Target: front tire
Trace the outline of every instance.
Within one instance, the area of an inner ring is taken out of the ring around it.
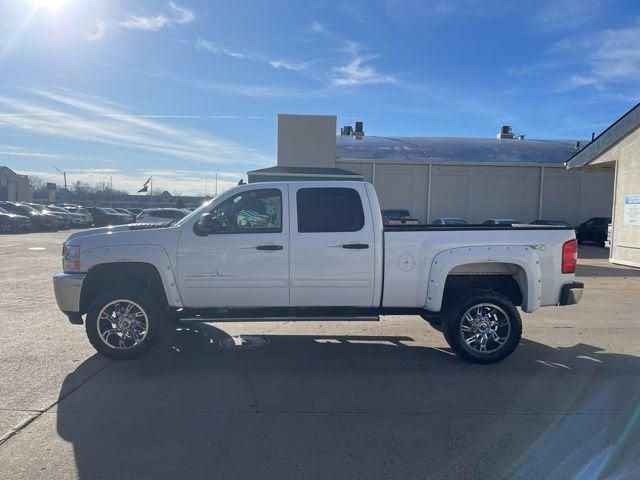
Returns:
[[[87,313],[85,328],[89,341],[97,351],[110,358],[118,360],[127,360],[136,358],[147,352],[165,333],[167,321],[166,309],[146,293],[134,286],[126,288],[117,288],[106,292],[97,297],[91,305]]]
[[[443,329],[446,341],[456,353],[469,362],[483,364],[489,364],[498,362],[509,356],[516,348],[520,341],[522,333],[522,325],[520,316],[516,308],[508,298],[497,292],[490,290],[474,290],[465,294],[452,305],[446,312],[446,323]]]

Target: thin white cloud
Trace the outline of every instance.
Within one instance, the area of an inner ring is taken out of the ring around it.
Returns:
[[[559,29],[574,28],[582,25],[592,20],[601,14],[606,4],[605,0],[554,0],[548,2],[540,8],[534,18],[537,24],[547,29]]]
[[[267,63],[274,68],[279,69],[289,70],[299,72],[305,70],[311,62],[301,62],[297,63],[284,60],[271,60]]]
[[[347,41],[344,46],[344,50],[349,56],[347,63],[333,68],[330,81],[332,86],[340,87],[343,86],[357,86],[379,84],[394,84],[399,82],[394,76],[378,71],[370,62],[378,57],[374,55],[360,53],[362,49],[359,43],[352,41]]]
[[[91,42],[96,42],[102,40],[106,34],[108,28],[108,24],[104,21],[100,21],[95,24],[94,28],[87,36],[87,40]]]
[[[168,5],[168,10],[165,12],[147,15],[143,14],[129,14],[127,18],[118,23],[119,26],[131,29],[147,31],[157,31],[170,26],[187,24],[192,22],[197,18],[193,10],[180,6],[172,1]]]
[[[213,42],[203,38],[198,38],[194,44],[195,48],[199,50],[204,50],[217,55],[221,55],[242,60],[248,60],[254,62],[268,65],[276,69],[283,69],[297,72],[301,72],[307,68],[312,62],[295,62],[286,60],[265,58],[259,55],[245,53],[231,49],[217,42]]]
[[[313,21],[309,26],[308,29],[312,32],[327,37],[331,36],[332,34],[325,25],[317,21]]]
[[[252,166],[268,164],[273,160],[259,151],[200,131],[175,127],[147,118],[131,115],[127,111],[118,110],[111,103],[65,90],[57,89],[31,89],[25,97],[15,98],[0,95],[0,108],[9,111],[7,115],[0,117],[0,127],[5,127],[42,136],[123,147],[156,155],[161,158],[187,160],[205,163],[230,164]]]
[[[48,158],[56,158],[59,156],[54,154],[37,152],[29,150],[23,147],[14,146],[10,145],[0,145],[0,157],[4,156],[11,157],[25,157]]]
[[[609,85],[627,83],[637,85],[637,81],[640,76],[640,21],[636,21],[634,26],[623,28],[606,30],[589,34],[582,37],[565,39],[556,45],[553,52],[569,56],[573,61],[578,60],[582,65],[582,71],[578,71],[570,75],[563,86],[567,89],[589,86],[601,89]]]
[[[202,38],[198,38],[195,43],[195,48],[199,50],[205,50],[213,54],[228,56],[233,58],[244,59],[250,59],[255,58],[246,54],[229,49],[219,43],[213,42]]]

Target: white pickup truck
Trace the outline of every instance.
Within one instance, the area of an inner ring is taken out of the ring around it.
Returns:
[[[53,277],[56,302],[73,324],[85,324],[89,341],[100,352],[112,358],[127,359],[141,355],[159,339],[168,324],[179,321],[233,321],[299,319],[375,319],[384,314],[420,315],[443,334],[449,344],[466,361],[493,364],[511,354],[520,342],[522,327],[517,305],[526,313],[544,306],[577,304],[584,286],[574,280],[578,246],[571,228],[536,226],[412,226],[384,227],[374,186],[364,182],[330,182],[262,183],[243,185],[231,189],[175,223],[126,225],[93,229],[72,234],[63,246],[63,272]]]

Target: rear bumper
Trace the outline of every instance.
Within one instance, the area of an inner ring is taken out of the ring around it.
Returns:
[[[584,287],[584,284],[580,282],[574,282],[562,286],[559,303],[560,306],[573,305],[578,303],[581,299]]]
[[[53,281],[55,297],[59,308],[66,314],[71,317],[71,314],[80,314],[80,300],[82,284],[86,274],[75,274],[59,273],[53,276]]]

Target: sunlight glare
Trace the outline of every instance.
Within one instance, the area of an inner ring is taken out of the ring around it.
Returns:
[[[34,7],[38,9],[43,8],[53,11],[57,11],[67,3],[70,1],[68,0],[28,0]]]

